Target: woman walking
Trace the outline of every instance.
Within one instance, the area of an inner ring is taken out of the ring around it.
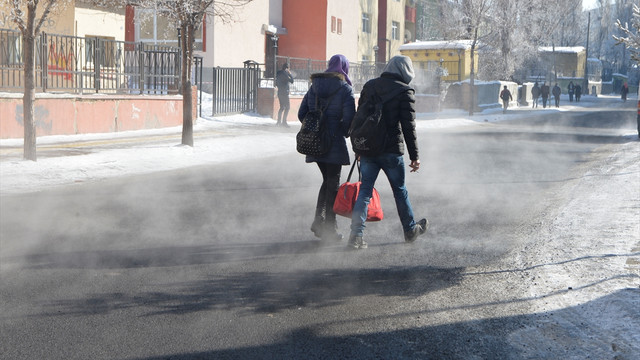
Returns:
[[[311,156],[307,155],[305,161],[309,163],[315,162],[321,172],[323,181],[318,194],[314,220],[311,226],[311,230],[315,235],[323,240],[341,241],[343,236],[337,232],[336,216],[333,207],[340,183],[341,167],[350,164],[349,155],[345,138],[355,113],[355,98],[348,74],[349,68],[349,63],[346,57],[338,54],[332,57],[325,72],[311,75],[312,84],[302,101],[298,114],[299,121],[303,120],[307,112],[315,110],[317,106],[324,109],[323,127],[332,135],[332,143],[328,153],[318,156]]]

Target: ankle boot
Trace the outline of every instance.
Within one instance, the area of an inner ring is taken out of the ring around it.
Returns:
[[[311,226],[310,230],[313,232],[316,237],[321,238],[323,233],[324,224],[324,220],[321,216],[316,216]]]

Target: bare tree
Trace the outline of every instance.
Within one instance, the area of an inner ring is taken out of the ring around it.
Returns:
[[[640,9],[637,4],[632,4],[632,10],[631,19],[627,21],[621,20],[619,17],[616,22],[616,27],[624,34],[620,36],[613,36],[617,43],[629,48],[631,55],[631,59],[632,59],[640,64]],[[632,23],[629,26],[629,21]],[[624,13],[620,14],[624,16]]]
[[[35,42],[42,29],[43,24],[50,18],[51,14],[58,10],[62,9],[68,5],[69,0],[8,0],[9,4],[9,19],[16,24],[21,33],[23,46],[24,66],[24,79],[23,114],[24,137],[23,154],[24,160],[37,161],[36,142],[36,130],[34,118],[35,88]]]
[[[181,65],[181,93],[183,97],[183,116],[182,145],[193,146],[193,104],[191,76],[191,72],[195,46],[195,32],[203,23],[205,17],[218,19],[225,23],[235,21],[239,9],[253,0],[175,0],[171,1],[163,0],[141,0],[136,2],[136,6],[149,9],[154,9],[175,24],[180,30],[179,40],[182,52]]]

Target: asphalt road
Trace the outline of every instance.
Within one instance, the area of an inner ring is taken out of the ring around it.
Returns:
[[[620,135],[620,131],[635,130],[635,113],[626,108],[594,113],[561,113],[543,117],[418,133],[423,168],[406,178],[415,215],[427,217],[432,225],[427,235],[414,244],[405,244],[386,178],[377,180],[386,218],[381,222],[368,224],[365,234],[368,250],[348,251],[344,243],[321,243],[310,232],[320,172],[298,154],[103,181],[29,194],[0,197],[1,280],[0,359],[330,359],[527,358],[524,352],[510,343],[508,335],[532,321],[526,303],[518,300],[524,285],[490,270],[510,261],[511,254],[527,245],[537,219],[548,209],[547,194],[587,168],[595,150],[604,145],[638,140]],[[348,219],[340,218],[340,229],[347,235]]]

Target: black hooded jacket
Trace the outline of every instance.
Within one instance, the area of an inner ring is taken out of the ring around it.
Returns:
[[[371,91],[375,91],[382,99],[387,94],[398,91],[402,87],[407,89],[384,104],[382,111],[382,118],[385,122],[387,126],[387,134],[388,134],[385,153],[404,154],[405,142],[410,159],[415,161],[419,159],[415,126],[415,101],[414,90],[405,83],[401,74],[385,72],[378,78],[368,81],[363,87],[359,101],[359,107]]]

